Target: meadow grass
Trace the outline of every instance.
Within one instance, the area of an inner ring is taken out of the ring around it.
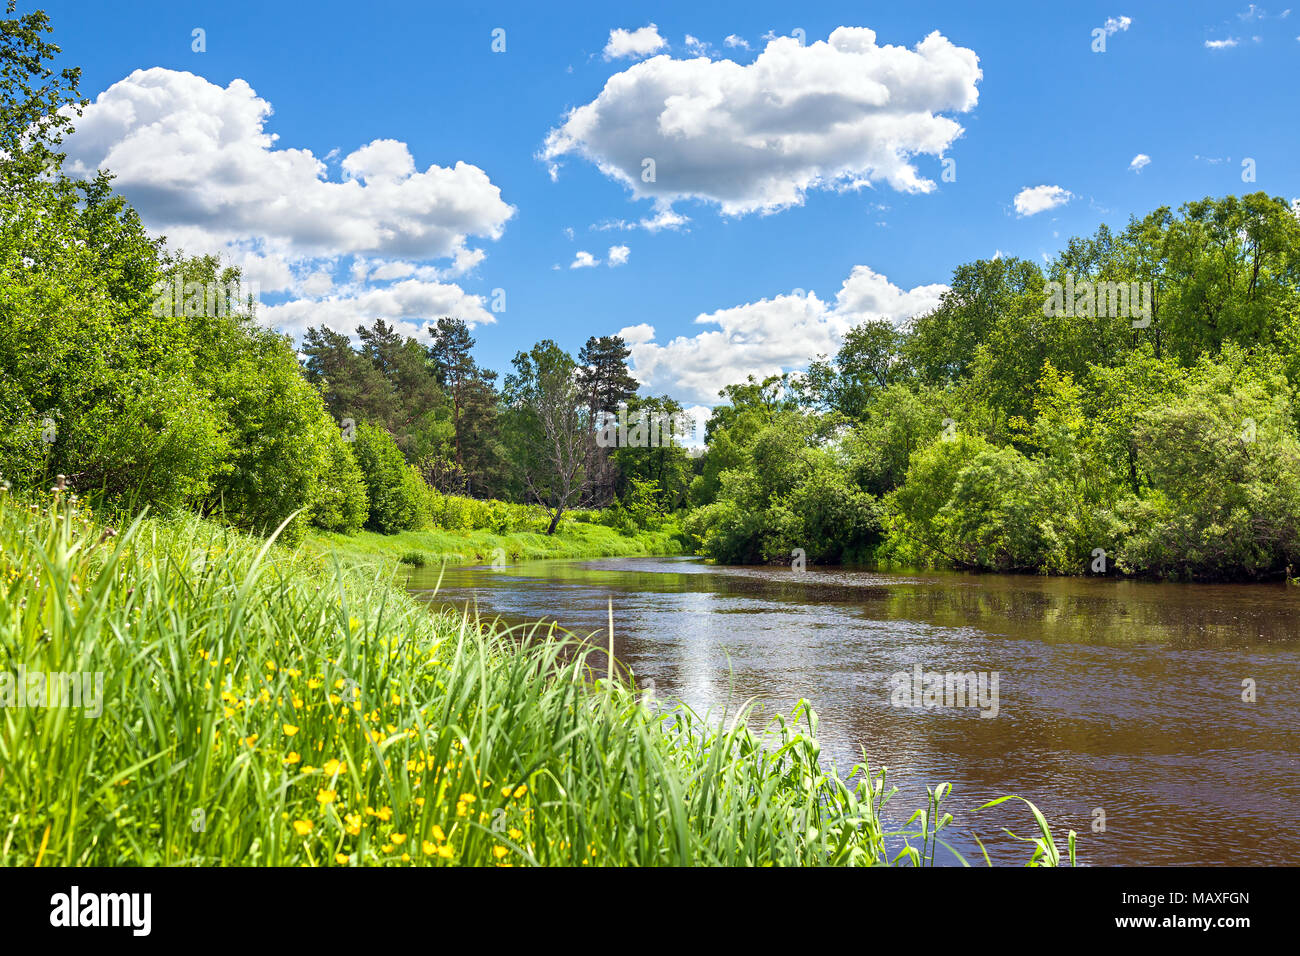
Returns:
[[[293,550],[190,517],[138,518],[114,531],[68,498],[23,503],[0,493],[0,673],[103,673],[102,715],[61,707],[23,707],[0,697],[0,865],[821,865],[931,862],[949,816],[940,813],[941,790],[907,834],[886,832],[879,814],[888,797],[883,774],[858,767],[845,779],[819,765],[815,715],[805,704],[756,735],[740,717],[721,728],[681,707],[665,711],[649,706],[633,687],[590,668],[588,650],[545,628],[504,630],[451,612],[432,613],[395,586],[390,568],[343,563],[304,547]],[[1059,861],[1045,820],[1034,863]]]
[[[603,525],[565,521],[554,535],[526,531],[496,532],[488,530],[449,530],[438,528],[408,531],[387,535],[364,531],[351,534],[342,534],[311,530],[304,536],[304,545],[310,549],[350,559],[396,561],[417,566],[448,564],[489,564],[497,557],[507,562],[553,558],[583,558],[678,554],[682,552],[681,542],[670,532],[644,531],[630,535]]]

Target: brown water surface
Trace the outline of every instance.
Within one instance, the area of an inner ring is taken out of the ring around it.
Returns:
[[[448,568],[436,597],[437,568],[414,572],[408,585],[417,596],[517,622],[551,620],[584,635],[605,627],[608,600],[614,600],[616,657],[659,696],[719,717],[749,698],[759,698],[766,712],[787,711],[805,697],[819,713],[823,757],[845,770],[865,757],[902,789],[890,806],[909,811],[923,802],[926,784],[953,783],[954,848],[970,861],[982,860],[969,828],[987,841],[994,861],[1024,861],[1025,847],[997,834],[1003,824],[1024,835],[1034,830],[1025,811],[1001,807],[976,815],[965,812],[1007,792],[1033,799],[1062,837],[1070,827],[1080,832],[1081,861],[1093,864],[1300,864],[1300,589],[1266,585],[1194,585],[987,575],[877,573],[857,570],[714,567],[688,557],[532,562],[503,568]],[[997,716],[986,717],[974,706],[899,706],[890,677],[920,664],[924,672],[998,674]],[[1254,681],[1256,701],[1243,701],[1243,681]]]

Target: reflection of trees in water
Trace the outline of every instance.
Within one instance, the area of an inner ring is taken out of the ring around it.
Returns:
[[[933,626],[979,630],[994,637],[1109,645],[1143,642],[1195,647],[1300,641],[1300,592],[1280,585],[1207,585],[995,575],[887,575],[838,569],[797,572],[785,568],[711,567],[692,561],[659,560],[625,559],[621,562],[548,562],[508,569],[503,575],[457,569],[476,590],[546,584],[572,584],[645,594],[708,594],[786,604],[836,608],[857,618],[922,622]],[[754,613],[757,609],[740,605],[711,609],[719,613]],[[576,608],[555,607],[552,613],[561,615]]]

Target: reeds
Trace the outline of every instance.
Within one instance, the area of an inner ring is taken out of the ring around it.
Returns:
[[[390,574],[253,539],[194,518],[138,519],[115,534],[61,493],[34,506],[0,493],[0,672],[103,674],[103,711],[98,717],[71,707],[0,706],[0,865],[827,865],[888,863],[890,835],[880,823],[885,777],[860,766],[844,780],[819,764],[815,714],[804,704],[760,733],[749,729],[746,710],[724,728],[684,708],[657,710],[626,682],[592,670],[588,649],[547,628],[510,629],[451,613],[433,614],[395,587]],[[923,850],[899,855],[915,864],[933,860],[933,841],[926,835]]]

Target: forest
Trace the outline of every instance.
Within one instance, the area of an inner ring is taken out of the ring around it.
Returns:
[[[703,429],[704,448],[630,437],[637,428],[683,416],[673,397],[640,394],[626,343],[615,334],[592,334],[575,355],[548,338],[518,351],[504,377],[475,360],[473,329],[457,316],[437,316],[414,338],[379,318],[352,331],[315,326],[297,343],[261,324],[237,270],[211,256],[189,256],[146,231],[105,170],[88,181],[67,174],[58,148],[80,105],[76,71],[47,68],[53,47],[37,24],[26,21],[6,35],[3,97],[0,168],[0,477],[18,491],[62,485],[115,509],[194,512],[251,532],[394,532],[433,527],[554,532],[572,520],[670,532],[684,549],[727,563],[791,562],[1208,579],[1268,579],[1291,575],[1300,555],[1300,217],[1285,200],[1260,193],[1193,200],[1070,240],[1050,263],[1001,256],[960,265],[938,307],[901,325],[869,320],[848,331],[835,355],[811,356],[808,369],[725,386]]]

